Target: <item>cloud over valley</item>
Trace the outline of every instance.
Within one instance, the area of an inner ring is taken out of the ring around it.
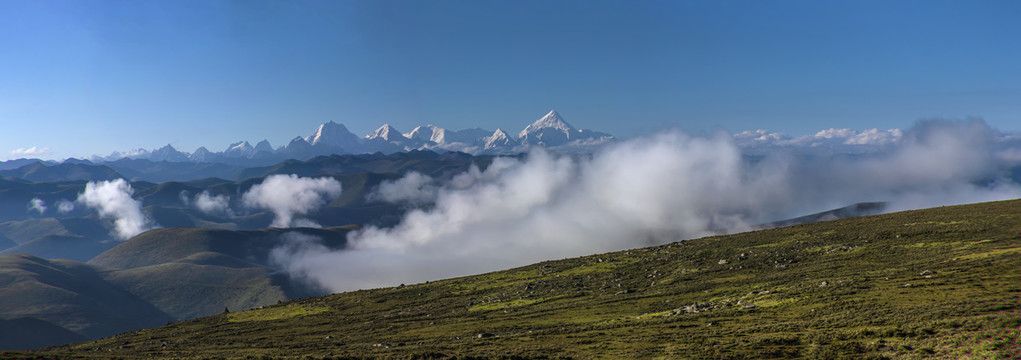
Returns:
[[[760,156],[747,156],[731,135],[723,133],[699,138],[675,131],[612,144],[591,155],[556,155],[537,148],[522,158],[497,158],[483,170],[475,167],[442,183],[416,172],[380,185],[370,199],[422,205],[407,212],[397,226],[386,228],[369,226],[349,235],[349,249],[334,252],[316,248],[310,240],[277,251],[276,261],[289,272],[334,291],[408,283],[495,270],[539,261],[649,245],[701,236],[722,230],[741,231],[760,224],[866,201],[888,201],[892,210],[1018,197],[1021,192],[1017,184],[1000,178],[1001,165],[992,145],[994,132],[984,122],[924,122],[904,132],[838,134],[849,141],[863,137],[898,137],[882,151],[861,155],[822,154],[809,156],[776,149]]]

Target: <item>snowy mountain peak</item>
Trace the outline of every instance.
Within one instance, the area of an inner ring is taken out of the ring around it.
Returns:
[[[305,138],[306,142],[314,146],[318,145],[322,146],[348,148],[352,148],[359,143],[358,137],[352,133],[342,124],[331,121],[319,125],[311,136]]]
[[[566,122],[555,110],[552,110],[541,118],[529,125],[519,133],[518,137],[524,142],[530,144],[539,144],[549,146],[553,146],[562,145],[572,140],[576,137],[578,130]]]
[[[242,151],[253,147],[246,141],[241,141],[229,145],[227,151]]]
[[[565,131],[576,131],[576,129],[565,121],[555,110],[551,110],[551,111],[541,118],[529,126],[533,126],[541,128],[552,128]]]
[[[403,134],[405,138],[426,142],[443,143],[444,141],[446,129],[430,124],[423,126],[418,126],[409,133]]]
[[[399,131],[389,124],[384,124],[379,128],[375,130],[372,134],[366,135],[366,139],[382,139],[388,141],[394,141],[405,140],[408,138],[399,132]]]
[[[484,149],[490,150],[499,148],[509,146],[513,143],[513,139],[511,137],[507,132],[503,130],[498,128],[493,134],[489,136],[484,139]]]
[[[254,152],[254,148],[251,144],[246,141],[242,141],[230,144],[227,149],[223,153],[224,155],[230,157],[247,157],[251,156]]]

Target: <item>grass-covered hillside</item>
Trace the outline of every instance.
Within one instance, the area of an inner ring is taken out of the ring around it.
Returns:
[[[102,339],[7,356],[140,359],[145,358],[377,358],[400,359],[429,358],[664,358],[731,359],[754,358],[1018,358],[1021,308],[1021,199],[863,217],[679,242],[654,247],[540,263],[504,271],[393,288],[367,290],[299,300],[250,311],[228,313]]]

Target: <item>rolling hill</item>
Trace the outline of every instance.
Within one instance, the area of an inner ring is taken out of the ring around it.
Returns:
[[[1021,282],[1017,281],[1021,265],[1021,199],[860,217],[678,242],[659,246],[540,263],[504,271],[389,288],[366,290],[302,299],[248,311],[227,313],[65,346],[2,354],[14,358],[50,357],[91,359],[208,358],[418,359],[441,358],[475,359],[582,358],[848,358],[1016,358],[1019,353]]]
[[[0,319],[14,319],[30,317],[46,321],[89,338],[108,335],[139,328],[160,325],[174,319],[141,299],[103,280],[102,275],[96,268],[77,262],[64,260],[48,260],[24,254],[0,255]]]
[[[226,308],[238,310],[273,304],[290,299],[324,294],[320,289],[293,281],[274,267],[269,256],[271,249],[282,244],[292,233],[318,237],[327,246],[337,249],[345,247],[347,234],[354,226],[320,229],[302,228],[241,231],[192,228],[165,228],[152,230],[112,247],[87,263],[69,260],[50,260],[22,253],[0,255],[0,320],[0,332],[9,333],[23,327],[35,336],[2,338],[3,349],[19,349],[57,344],[111,335],[121,332],[219,313]],[[64,244],[65,252],[83,251],[72,244]],[[17,249],[40,241],[35,240],[13,248]],[[45,239],[63,236],[50,234]]]

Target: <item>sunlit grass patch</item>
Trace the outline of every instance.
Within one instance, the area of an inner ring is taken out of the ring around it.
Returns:
[[[268,308],[257,309],[241,312],[230,313],[226,314],[228,321],[233,322],[261,321],[278,320],[305,316],[327,312],[332,310],[330,307],[295,304],[290,305],[267,307]]]
[[[1000,256],[1011,255],[1021,253],[1021,247],[1011,248],[997,249],[989,251],[969,254],[961,256],[957,259],[970,260],[977,259]]]

